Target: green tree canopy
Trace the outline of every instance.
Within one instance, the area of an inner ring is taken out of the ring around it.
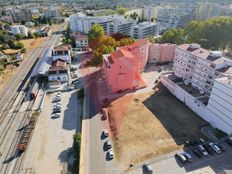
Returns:
[[[121,8],[117,8],[119,9],[117,10],[119,15],[124,15],[126,13],[127,9],[122,7],[120,7]]]
[[[104,31],[103,27],[100,25],[96,24],[95,23],[89,31],[88,34],[88,39],[90,42],[96,38],[99,37],[103,36],[105,32]]]

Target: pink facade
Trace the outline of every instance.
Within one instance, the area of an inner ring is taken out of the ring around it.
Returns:
[[[171,61],[174,59],[175,52],[176,46],[175,44],[169,44],[165,43],[167,44],[151,44],[149,50],[149,58],[148,62],[151,63],[159,63]]]
[[[109,88],[111,92],[115,92],[132,89],[137,89],[145,85],[141,77],[140,73],[142,68],[144,68],[147,62],[148,56],[148,41],[144,39],[143,40],[139,40],[131,45],[130,46],[122,47],[118,48],[117,50],[113,52],[109,55],[104,55],[104,60],[102,69]]]

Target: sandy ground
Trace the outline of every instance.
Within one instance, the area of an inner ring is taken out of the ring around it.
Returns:
[[[64,92],[62,96],[62,108],[61,117],[56,119],[52,119],[51,116],[53,103],[51,103],[52,98],[54,94],[50,96],[46,96],[43,110],[39,116],[38,121],[36,125],[30,145],[27,152],[26,158],[24,164],[24,168],[31,168],[36,174],[51,173],[57,174],[63,172],[61,171],[66,170],[68,160],[72,159],[71,153],[71,149],[73,142],[72,138],[76,130],[78,123],[77,113],[78,113],[77,105],[78,105],[76,91],[72,91],[70,92]]]
[[[127,166],[132,162],[137,163],[147,159],[183,148],[183,143],[190,138],[198,138],[203,136],[198,128],[206,122],[202,120],[183,104],[177,100],[162,86],[154,92],[153,92],[123,96],[113,101],[108,109],[110,114],[110,127],[112,132],[112,136],[114,140],[114,148],[116,156],[119,161],[123,166]]]

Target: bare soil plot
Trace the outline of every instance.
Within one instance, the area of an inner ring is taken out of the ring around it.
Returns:
[[[110,117],[109,115],[110,126],[112,133],[112,137],[114,140],[114,148],[116,157],[123,166],[128,167],[131,162],[136,163],[150,158],[156,156],[174,151],[183,148],[183,144],[186,140],[191,139],[199,138],[203,136],[199,128],[206,123],[205,122],[179,101],[161,85],[154,91],[156,92],[126,96],[119,98],[111,103],[108,109]]]

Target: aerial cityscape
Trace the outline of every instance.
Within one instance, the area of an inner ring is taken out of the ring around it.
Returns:
[[[232,174],[232,0],[68,0],[0,0],[0,174]]]

